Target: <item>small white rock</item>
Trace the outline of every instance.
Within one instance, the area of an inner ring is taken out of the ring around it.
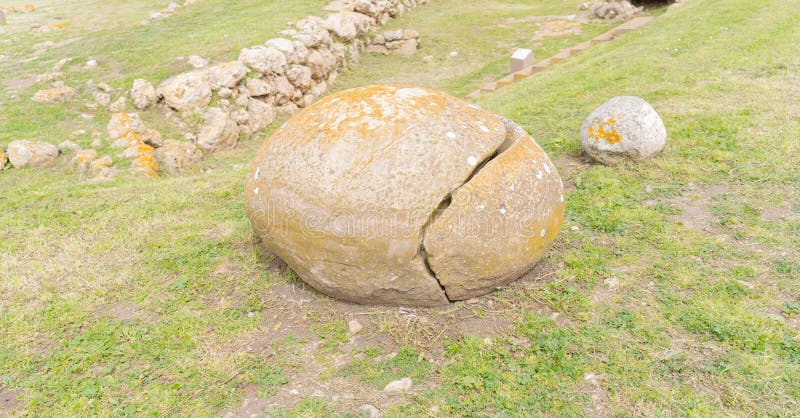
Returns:
[[[380,416],[380,411],[374,406],[369,404],[365,404],[358,408],[358,416],[364,418],[376,418]]]
[[[401,378],[403,379],[390,382],[384,387],[383,392],[387,393],[391,393],[406,392],[410,390],[413,384],[412,380],[408,377]]]
[[[358,333],[362,330],[363,330],[363,326],[357,319],[353,319],[348,322],[348,330],[351,335],[354,335]]]

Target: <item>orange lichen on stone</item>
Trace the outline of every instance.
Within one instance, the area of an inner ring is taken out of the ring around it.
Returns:
[[[363,138],[394,136],[403,131],[414,121],[426,115],[438,115],[445,111],[448,104],[448,99],[427,89],[417,87],[397,86],[366,86],[350,90],[345,94],[334,94],[322,100],[310,111],[300,113],[288,122],[289,126],[294,125],[299,132],[312,127],[329,138],[334,138],[333,132],[350,131]],[[394,95],[408,100],[404,106],[398,106],[396,100],[391,100]],[[312,140],[314,135],[309,135],[305,140]]]
[[[604,140],[608,143],[613,145],[620,142],[622,138],[618,128],[617,125],[618,121],[612,117],[603,121],[597,120],[588,128],[588,136],[596,141]]]
[[[158,178],[158,165],[154,157],[155,149],[151,146],[141,142],[138,145],[137,156],[133,161],[130,168],[131,174],[136,175],[141,174],[149,178]]]

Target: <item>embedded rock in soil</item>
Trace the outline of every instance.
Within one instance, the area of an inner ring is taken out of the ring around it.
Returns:
[[[479,295],[516,278],[532,267],[555,239],[563,217],[564,206],[560,178],[542,149],[514,124],[443,93],[429,89],[391,85],[362,87],[327,96],[292,118],[265,142],[254,160],[245,185],[247,214],[266,248],[287,262],[304,281],[326,294],[358,303],[430,306]]]
[[[614,165],[625,159],[639,161],[647,159],[659,153],[664,147],[666,140],[666,131],[663,121],[651,105],[642,98],[631,96],[614,97],[599,107],[589,115],[582,125],[580,132],[580,138],[584,151],[595,160],[607,165]]]

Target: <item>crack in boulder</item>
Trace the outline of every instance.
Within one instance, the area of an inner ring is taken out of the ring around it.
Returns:
[[[420,234],[419,256],[421,257],[424,266],[429,275],[436,280],[448,301],[453,302],[447,294],[447,289],[442,284],[430,264],[427,255],[424,243],[426,232],[429,226],[439,218],[443,212],[447,210],[451,203],[453,194],[466,185],[490,162],[508,149],[514,141],[513,137],[510,133],[507,125],[503,123],[506,128],[505,137],[504,141],[497,145],[494,151],[476,165],[474,170],[471,171],[464,181],[461,182],[447,193],[429,216],[425,224],[421,227]]]

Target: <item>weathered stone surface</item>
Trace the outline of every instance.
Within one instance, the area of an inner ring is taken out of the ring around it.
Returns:
[[[336,66],[336,57],[327,49],[313,49],[308,51],[307,64],[312,73],[312,77],[316,80],[321,80],[326,79]]]
[[[78,144],[73,141],[69,140],[66,140],[59,143],[58,147],[60,152],[62,153],[71,152],[77,152],[81,150],[81,148]]]
[[[308,52],[307,48],[301,42],[293,41],[283,38],[273,38],[266,42],[265,45],[276,49],[282,52],[286,56],[287,64],[301,64],[305,62],[305,57],[307,56]]]
[[[413,383],[410,377],[406,377],[389,383],[384,387],[383,392],[388,393],[400,393],[409,391],[412,387]]]
[[[156,102],[157,98],[156,91],[153,85],[149,81],[142,79],[135,79],[132,87],[130,93],[134,103],[135,107],[143,111]]]
[[[166,140],[160,148],[156,149],[154,155],[160,169],[170,173],[175,173],[180,171],[184,168],[202,159],[202,152],[193,144],[186,141]]]
[[[589,115],[582,125],[580,132],[581,143],[585,152],[594,159],[606,165],[613,165],[624,159],[639,161],[649,158],[659,153],[665,145],[667,133],[663,121],[653,107],[642,98],[631,96],[614,97],[599,107]]]
[[[8,155],[5,151],[1,150],[0,151],[0,170],[1,170],[5,169],[8,163]]]
[[[32,98],[32,100],[39,103],[56,104],[67,102],[77,96],[77,91],[71,87],[65,86],[37,91]]]
[[[251,100],[248,105],[248,113],[249,117],[248,126],[252,132],[258,132],[263,130],[275,120],[276,116],[276,109],[271,105],[258,100]]]
[[[453,285],[453,299],[486,292],[522,274],[535,263],[556,236],[564,211],[559,177],[541,149],[529,137],[518,134],[507,139],[508,127],[498,117],[434,90],[399,86],[369,86],[329,95],[292,118],[263,145],[253,163],[245,186],[248,216],[267,249],[284,259],[306,282],[328,295],[360,303],[383,304],[436,305],[447,303]],[[509,236],[475,234],[458,237],[459,243],[450,248],[443,239],[456,216],[470,217],[478,232],[492,227],[481,222],[498,222],[507,230],[518,232],[516,226],[547,228],[544,238],[538,228],[534,234]],[[485,220],[477,213],[468,213],[468,195],[490,204],[497,216]],[[443,259],[453,254],[470,260],[455,265]],[[437,280],[438,272],[430,260],[441,268],[446,285]],[[487,175],[478,170],[499,151],[499,155],[484,166]],[[447,216],[452,193],[454,215]],[[496,190],[488,186],[494,181],[502,186]],[[457,277],[458,271],[465,271],[470,277]],[[425,231],[434,226],[432,237]],[[427,256],[427,242],[433,258]],[[504,204],[506,213],[498,212]]]
[[[197,146],[210,152],[215,152],[221,150],[232,148],[236,144],[239,133],[238,125],[231,119],[229,113],[217,107],[212,107],[207,109],[203,116],[204,121],[197,135]]]
[[[129,170],[132,175],[137,176],[143,176],[149,178],[154,178],[158,177],[158,165],[154,157],[155,149],[141,141],[138,145],[138,151],[136,156],[132,162]]]
[[[464,300],[487,293],[521,276],[535,265],[554,241],[562,225],[565,207],[562,182],[554,166],[542,148],[521,128],[509,120],[504,120],[508,134],[505,143],[497,150],[498,155],[481,168],[471,180],[453,194],[451,204],[430,225],[425,234],[424,244],[429,264],[451,300]]]
[[[334,14],[328,15],[323,22],[323,27],[333,33],[339,38],[345,41],[352,41],[356,37],[369,31],[372,24],[372,19],[361,13],[344,11]]]
[[[156,91],[157,95],[164,98],[167,105],[176,110],[199,110],[205,108],[211,102],[211,94],[212,88],[205,69],[202,69],[179,74],[168,79],[161,83]]]
[[[93,149],[78,151],[69,163],[75,166],[78,172],[83,174],[89,170],[91,163],[100,157],[98,152]]]
[[[256,71],[264,74],[268,73],[283,74],[287,66],[287,60],[285,55],[279,50],[275,48],[262,45],[258,45],[250,48],[243,48],[238,59],[249,67]]]
[[[93,92],[93,97],[96,103],[101,106],[105,107],[109,105],[111,102],[111,95],[107,93],[103,92]]]
[[[131,132],[143,132],[146,128],[137,113],[116,113],[112,115],[107,127],[107,133],[111,139],[117,139],[122,137]]]
[[[245,82],[247,90],[247,94],[252,97],[266,96],[275,92],[275,88],[272,84],[261,78],[248,77]]]
[[[59,150],[57,146],[45,142],[25,140],[18,140],[10,142],[7,149],[9,159],[14,168],[34,167],[39,167],[47,165],[56,160],[59,154]]]
[[[249,69],[240,61],[236,60],[228,62],[217,64],[210,66],[205,69],[207,73],[212,89],[218,89],[222,87],[231,88],[235,87],[245,76]]]
[[[312,79],[312,75],[311,71],[308,67],[301,65],[291,65],[286,74],[287,79],[297,88],[307,91],[311,85]]]

